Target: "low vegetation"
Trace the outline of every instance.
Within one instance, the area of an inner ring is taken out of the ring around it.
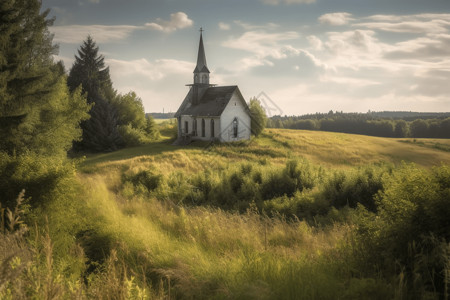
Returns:
[[[74,165],[53,169],[51,164],[39,164],[31,159],[13,166],[9,163],[1,164],[2,178],[7,170],[12,179],[42,168],[26,181],[8,186],[9,211],[3,210],[2,248],[15,245],[3,254],[0,296],[13,298],[28,297],[48,298],[52,295],[79,299],[90,298],[151,299],[174,298],[334,299],[439,298],[448,293],[449,251],[448,195],[450,188],[449,152],[395,140],[330,133],[304,132],[271,129],[247,144],[213,145],[194,144],[188,148],[173,147],[166,141],[106,154],[91,155],[78,165],[79,175],[74,175]],[[354,142],[359,139],[376,157],[361,155],[358,160],[352,152],[360,146]],[[169,133],[173,122],[160,123],[163,132]],[[343,153],[326,151],[353,144]],[[26,188],[15,209],[21,186]],[[446,164],[426,159],[431,154]],[[302,140],[315,140],[302,148]],[[412,162],[402,162],[401,152]],[[384,153],[385,145],[396,145]],[[11,227],[12,220],[24,221]]]

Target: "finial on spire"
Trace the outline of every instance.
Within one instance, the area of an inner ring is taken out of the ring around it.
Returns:
[[[202,27],[200,27],[200,30],[199,30],[202,35],[203,30],[204,31]]]

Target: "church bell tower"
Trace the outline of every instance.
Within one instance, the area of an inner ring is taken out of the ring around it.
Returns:
[[[203,30],[204,29],[200,28],[200,36],[199,47],[198,51],[197,64],[193,72],[194,74],[194,83],[187,86],[191,86],[192,93],[191,100],[191,105],[195,105],[199,104],[200,100],[206,89],[215,85],[209,84],[209,76],[210,72],[207,66],[205,52],[204,48],[202,34]]]
[[[194,85],[197,84],[204,84],[209,85],[209,74],[210,72],[207,66],[205,52],[204,48],[202,34],[203,30],[204,29],[200,28],[200,36],[199,47],[198,52],[197,63],[196,67],[193,72],[194,74]]]

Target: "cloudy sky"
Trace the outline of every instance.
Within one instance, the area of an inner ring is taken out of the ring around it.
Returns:
[[[211,82],[221,85],[238,85],[245,98],[262,95],[270,114],[294,115],[329,111],[360,112],[389,110],[450,112],[450,0],[440,0],[206,0],[43,0],[43,8],[51,8],[51,15],[57,18],[50,30],[55,34],[54,41],[60,45],[59,59],[70,69],[77,49],[89,33],[97,43],[110,70],[114,86],[121,93],[135,91],[142,99],[147,112],[176,111],[188,90],[185,84],[191,83],[197,55],[200,26],[205,29],[203,35],[208,66],[211,72]]]

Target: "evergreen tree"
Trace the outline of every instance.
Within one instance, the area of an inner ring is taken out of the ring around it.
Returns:
[[[71,91],[72,91],[81,85],[84,93],[87,93],[88,102],[95,102],[94,99],[100,97],[106,100],[110,100],[114,98],[115,92],[112,87],[112,83],[109,72],[109,67],[106,67],[104,61],[104,57],[98,54],[99,48],[93,40],[91,36],[88,36],[86,42],[85,40],[78,51],[78,56],[75,54],[75,61],[70,71],[67,83]]]
[[[266,127],[267,117],[265,112],[261,105],[260,101],[255,98],[251,98],[249,106],[250,110],[251,122],[251,131],[253,135],[258,136],[264,129]]]
[[[80,91],[74,90],[72,96],[68,91],[62,64],[54,64],[53,57],[57,49],[52,43],[52,36],[47,29],[54,21],[47,19],[49,11],[40,13],[41,2],[37,0],[2,0],[0,6],[0,150],[10,154],[18,154],[28,152],[33,152],[46,155],[65,154],[72,143],[80,134],[78,126],[80,120],[87,118],[88,107],[85,100],[81,95]]]
[[[80,86],[87,97],[88,102],[94,105],[90,112],[91,118],[81,124],[83,131],[82,140],[74,144],[74,150],[83,150],[99,152],[113,151],[121,147],[123,143],[120,135],[117,129],[117,117],[115,109],[111,106],[110,102],[116,97],[116,93],[113,89],[109,73],[109,68],[105,66],[103,56],[98,54],[99,48],[90,36],[86,39],[88,40],[84,41],[75,57],[75,61],[70,71],[67,83],[70,89],[73,90]]]

